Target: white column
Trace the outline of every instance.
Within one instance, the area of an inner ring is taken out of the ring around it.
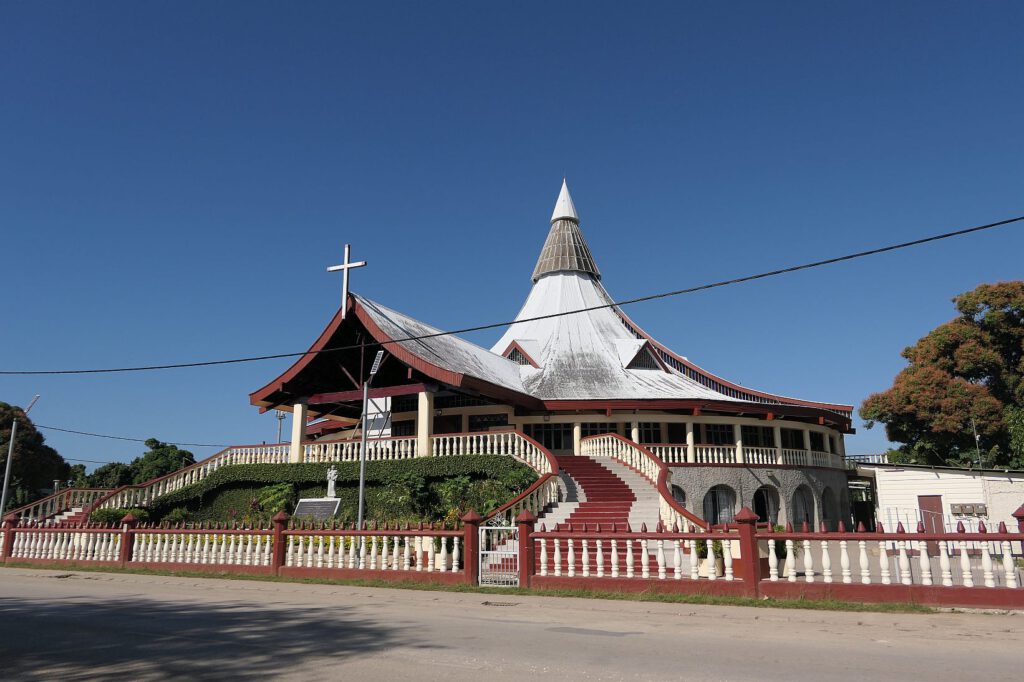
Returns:
[[[659,430],[659,443],[668,443],[669,439],[668,436],[669,428],[667,423],[661,422]]]
[[[469,433],[469,417],[468,413],[461,415],[461,424],[460,429],[462,433]]]
[[[745,463],[742,440],[742,428],[741,424],[734,424],[734,437],[736,445],[736,463]]]
[[[639,421],[631,421],[631,440],[635,443],[640,443],[640,436]]]
[[[427,391],[423,391],[418,394],[417,425],[417,457],[432,456],[432,431],[434,414],[434,393]]]
[[[686,422],[685,426],[686,428],[686,461],[689,463],[693,463],[696,461],[694,423],[692,422]]]
[[[836,437],[836,445],[837,453],[841,458],[845,458],[845,446],[844,437],[842,433],[837,432]]]
[[[308,405],[301,403],[297,403],[293,405],[292,418],[292,429],[289,458],[289,462],[294,463],[301,463],[303,460],[303,448],[302,444],[305,439],[306,433],[306,426],[308,418]]]
[[[810,430],[806,429],[802,429],[803,436],[804,450],[809,451],[811,450]]]
[[[576,456],[580,454],[582,431],[582,422],[575,422],[573,425],[573,452]]]
[[[823,432],[823,445],[825,453],[831,453],[831,450],[829,434],[827,432]]]
[[[779,426],[773,426],[773,440],[776,453],[776,460],[777,464],[781,465],[784,463],[784,459],[782,450],[781,427]]]

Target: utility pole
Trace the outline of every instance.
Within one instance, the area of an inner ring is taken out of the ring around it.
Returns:
[[[10,479],[14,452],[14,448],[18,419],[14,417],[11,430],[9,448],[4,477],[2,493],[0,496],[0,518],[6,512],[7,506]],[[26,417],[40,396],[37,393],[24,411]]]
[[[977,432],[975,420],[973,416],[971,418],[972,428],[976,446],[977,466],[978,470],[982,468],[982,464],[980,450],[980,438]]]
[[[357,521],[357,529],[362,530],[363,526],[365,487],[365,469],[368,425],[367,424],[368,398],[368,388],[374,376],[379,370],[383,358],[384,350],[379,350],[376,355],[368,377],[363,386],[363,395],[360,464]]]
[[[283,421],[286,417],[286,413],[282,410],[276,410],[276,414],[275,416],[278,421],[277,432],[277,438],[276,443],[279,444],[282,442],[282,427]]]

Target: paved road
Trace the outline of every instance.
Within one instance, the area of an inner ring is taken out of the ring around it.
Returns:
[[[408,680],[517,680],[537,676],[559,680],[904,680],[953,679],[994,681],[1013,679],[1020,674],[1024,616],[975,614],[895,615],[722,607],[377,589],[337,586],[0,568],[0,677],[7,679],[235,679],[240,678]]]

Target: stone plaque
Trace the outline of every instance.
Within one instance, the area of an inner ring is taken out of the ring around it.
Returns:
[[[336,498],[304,498],[299,501],[294,510],[293,517],[301,519],[306,519],[310,518],[320,521],[331,519],[337,511],[340,504],[340,500]]]

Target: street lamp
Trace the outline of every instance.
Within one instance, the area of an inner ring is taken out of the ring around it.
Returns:
[[[370,371],[368,379],[364,382],[363,389],[362,422],[360,460],[359,485],[357,520],[357,529],[362,530],[363,526],[365,486],[365,471],[367,440],[368,387],[380,367],[384,352],[383,350],[379,350],[376,355]]]
[[[14,417],[11,430],[8,456],[7,459],[3,484],[2,495],[0,495],[0,517],[6,512],[10,478],[11,474],[14,448],[18,419]],[[26,416],[40,397],[37,393],[23,412]]]

